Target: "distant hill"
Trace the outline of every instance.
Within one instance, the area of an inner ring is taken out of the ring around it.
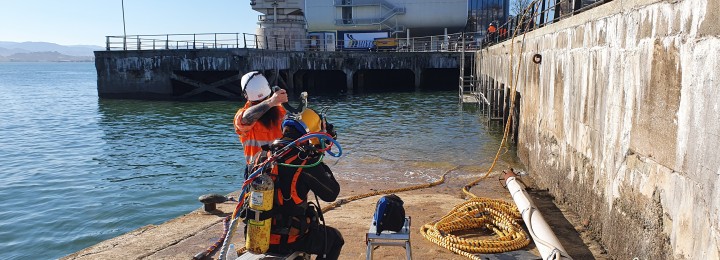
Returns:
[[[0,56],[0,62],[72,62],[93,61],[95,56],[79,56],[65,55],[58,52],[32,52],[28,53],[17,53],[7,56]]]
[[[92,61],[94,56],[93,51],[100,50],[105,49],[101,46],[85,45],[77,45],[67,46],[46,42],[12,42],[0,41],[0,61]]]

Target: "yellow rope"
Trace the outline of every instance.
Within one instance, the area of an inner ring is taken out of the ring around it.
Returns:
[[[420,230],[421,234],[430,241],[448,249],[455,253],[474,259],[481,260],[475,253],[497,253],[518,250],[528,245],[530,241],[518,221],[522,218],[516,206],[503,200],[480,198],[473,194],[468,190],[490,175],[498,160],[502,150],[506,144],[512,118],[512,112],[508,116],[503,137],[500,146],[492,164],[485,175],[463,187],[462,192],[468,196],[468,200],[456,206],[446,215],[437,222],[423,225]],[[338,200],[322,208],[321,211],[324,213],[347,203],[368,197],[433,187],[445,182],[447,174],[461,167],[457,166],[444,172],[440,179],[434,182],[401,188],[384,190],[361,194]],[[477,239],[465,238],[450,234],[457,231],[479,229],[484,228],[494,233],[496,237],[491,239]],[[515,84],[511,84],[510,112],[514,110],[515,96]],[[510,79],[512,76],[512,57],[515,52],[511,51],[509,66]],[[518,31],[516,27],[511,40],[511,50],[513,50],[514,39]],[[244,253],[247,249],[243,247],[237,250],[238,255]],[[534,0],[523,13],[527,13],[531,6],[538,1]],[[518,27],[524,22],[525,14],[519,22]],[[519,72],[513,82],[517,82]],[[525,39],[525,33],[523,33],[523,44]],[[518,72],[521,66],[518,62]]]
[[[444,183],[446,179],[447,174],[451,172],[460,168],[462,166],[455,166],[455,167],[444,172],[439,180],[429,183],[411,186],[402,188],[390,189],[378,191],[352,196],[347,198],[339,199],[332,203],[322,208],[321,211],[325,213],[342,205],[350,202],[369,197],[380,195],[403,192],[413,190],[428,188]],[[236,250],[239,256],[247,250],[246,247],[242,247]]]
[[[536,1],[533,1],[525,11],[512,35],[510,48],[511,52],[508,64],[508,77],[511,81],[509,85],[511,90],[509,113],[508,119],[506,123],[502,140],[492,164],[486,173],[481,177],[463,187],[462,192],[470,198],[457,206],[437,222],[425,224],[420,229],[421,234],[428,240],[460,255],[473,259],[482,259],[474,254],[481,253],[501,253],[520,249],[528,245],[530,241],[518,221],[522,217],[515,205],[501,200],[484,198],[480,198],[468,191],[490,175],[500,156],[504,147],[507,151],[506,144],[513,118],[513,113],[515,102],[515,89],[519,74],[518,72],[513,80],[512,62],[514,53],[514,42],[518,29],[524,22],[525,15]],[[481,229],[482,228],[495,232],[495,237],[487,239],[479,239],[463,238],[456,236],[452,232]],[[522,55],[517,70],[519,72],[522,59]],[[520,50],[521,55],[524,48],[524,43]],[[525,40],[525,33],[523,33],[523,44]]]
[[[396,193],[419,189],[428,188],[444,183],[446,179],[446,175],[451,172],[460,168],[462,166],[455,166],[455,167],[446,171],[442,174],[440,179],[434,182],[430,183],[406,187],[404,188],[390,189],[352,196],[348,198],[343,199],[339,199],[329,205],[322,208],[322,212],[324,213],[335,208],[347,203],[357,200],[365,198],[374,196],[387,194]]]

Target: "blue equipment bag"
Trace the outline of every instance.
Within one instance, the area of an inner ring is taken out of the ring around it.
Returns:
[[[377,203],[373,219],[373,223],[376,227],[376,234],[378,235],[385,230],[399,232],[403,227],[405,219],[405,212],[403,206],[403,201],[396,194],[389,194],[391,195],[386,195],[380,198]]]

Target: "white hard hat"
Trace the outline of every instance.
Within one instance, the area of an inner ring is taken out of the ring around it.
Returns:
[[[271,90],[269,84],[267,80],[260,72],[256,71],[251,71],[242,76],[241,81],[241,86],[243,90],[247,97],[248,101],[257,101],[262,100],[271,94]]]

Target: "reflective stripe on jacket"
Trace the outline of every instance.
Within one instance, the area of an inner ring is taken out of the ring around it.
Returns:
[[[282,137],[282,130],[280,125],[286,114],[286,110],[282,107],[278,106],[280,112],[277,119],[275,120],[276,124],[274,124],[269,128],[258,122],[248,125],[242,125],[242,118],[244,111],[250,107],[252,103],[248,102],[237,112],[234,119],[234,126],[235,130],[238,135],[243,147],[246,162],[249,166],[253,162],[253,158],[257,157],[258,153],[262,151],[262,145],[271,144],[273,141]]]

